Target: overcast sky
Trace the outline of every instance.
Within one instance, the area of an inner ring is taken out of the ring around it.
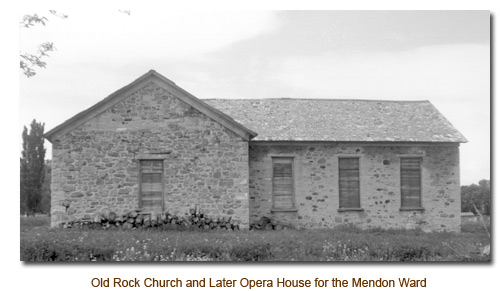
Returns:
[[[76,11],[62,11],[70,16],[66,19],[60,19],[42,11],[38,12],[49,17],[48,25],[27,29],[20,29],[20,47],[22,52],[33,52],[39,43],[52,40],[57,49],[47,60],[47,69],[38,70],[37,76],[28,79],[20,73],[20,130],[34,118],[45,123],[47,131],[104,98],[153,68],[199,98],[339,98],[405,100],[430,100],[470,142],[461,145],[461,184],[477,183],[481,179],[490,179],[490,16],[488,11],[456,11],[452,12],[426,11],[349,11],[209,11],[148,11],[132,10],[130,15],[111,10],[94,11],[92,15]]]

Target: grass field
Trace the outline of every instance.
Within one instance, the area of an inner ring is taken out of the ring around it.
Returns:
[[[331,230],[238,231],[233,232],[223,231],[161,231],[149,229],[139,230],[99,230],[49,229],[49,217],[21,217],[21,235],[20,258],[24,261],[489,261],[491,257],[481,254],[482,248],[490,243],[490,238],[480,223],[466,225],[461,234],[449,233],[425,233],[420,231],[394,230],[363,230],[353,227],[344,227]]]

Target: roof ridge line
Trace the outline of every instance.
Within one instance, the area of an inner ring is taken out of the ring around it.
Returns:
[[[250,101],[273,100],[288,100],[293,101],[297,100],[318,101],[346,101],[381,102],[402,102],[400,103],[407,102],[426,102],[430,103],[430,101],[425,99],[421,100],[394,100],[372,99],[344,99],[322,98],[292,98],[284,97],[282,98],[258,98],[254,99],[246,98],[235,98],[231,99],[227,98],[212,98],[200,99],[203,100],[226,100],[230,101],[234,100],[243,101]]]

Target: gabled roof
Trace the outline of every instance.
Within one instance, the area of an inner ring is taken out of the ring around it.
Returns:
[[[122,101],[135,92],[144,87],[151,82],[154,82],[164,89],[170,92],[178,98],[227,128],[244,139],[249,140],[258,134],[238,123],[233,119],[227,115],[212,107],[176,85],[175,83],[153,70],[149,71],[128,85],[118,90],[96,104],[77,114],[63,123],[57,126],[45,134],[45,138],[51,141],[64,134],[67,133],[105,111],[116,104]]]
[[[281,98],[283,99],[234,99],[230,100],[216,99],[203,100],[208,104],[231,116],[238,122],[260,134],[252,140],[260,141],[323,141],[410,142],[445,142],[462,143],[467,141],[435,107],[428,101],[387,101],[365,100],[299,99]]]
[[[83,124],[126,98],[151,82],[155,83],[183,101],[246,140],[267,141],[344,141],[367,142],[443,142],[463,143],[467,141],[429,101],[391,101],[324,99],[293,99],[289,98],[271,99],[210,99],[200,100],[154,70],[151,70],[128,85],[115,92],[96,104],[74,116],[45,134],[46,138],[51,141]]]

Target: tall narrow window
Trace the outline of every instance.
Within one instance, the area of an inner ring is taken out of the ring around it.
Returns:
[[[340,196],[339,207],[342,208],[360,208],[360,188],[359,165],[359,158],[339,158],[339,198]]]
[[[163,160],[140,160],[140,208],[144,211],[159,212],[163,212]]]
[[[293,158],[277,157],[272,159],[273,167],[273,179],[272,183],[273,203],[273,209],[282,210],[289,210],[295,208],[294,193],[293,166]]]
[[[421,158],[401,158],[401,208],[421,208]]]

